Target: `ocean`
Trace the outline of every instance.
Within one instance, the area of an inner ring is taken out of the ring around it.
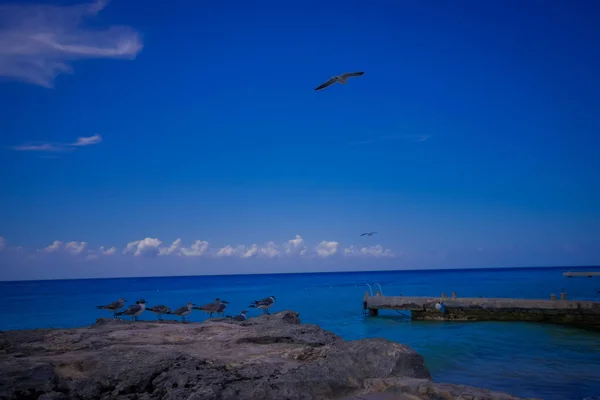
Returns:
[[[362,299],[369,283],[376,290],[380,284],[384,295],[435,296],[455,291],[459,297],[494,297],[549,298],[551,293],[559,294],[563,288],[570,299],[600,300],[600,278],[566,278],[561,275],[570,268],[525,268],[517,269],[398,271],[253,275],[169,277],[8,282],[0,282],[0,297],[3,307],[0,330],[85,326],[94,323],[98,317],[111,317],[110,313],[94,307],[124,297],[130,304],[143,297],[149,305],[164,304],[176,309],[190,301],[199,305],[213,301],[216,296],[231,302],[226,313],[233,315],[246,308],[253,317],[261,312],[247,307],[251,301],[272,295],[277,296],[273,312],[286,309],[298,311],[302,322],[316,324],[349,340],[365,338],[381,337],[409,345],[425,357],[426,363],[436,381],[473,385],[525,397],[536,397],[548,400],[579,400],[600,396],[600,334],[580,329],[532,323],[460,322],[414,322],[402,314],[392,310],[381,312],[377,318],[362,315]],[[194,310],[187,320],[200,322],[207,317],[202,313]],[[154,314],[144,313],[140,319],[155,319]]]

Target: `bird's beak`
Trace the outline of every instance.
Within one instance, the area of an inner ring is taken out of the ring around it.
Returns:
[[[222,300],[221,303],[229,304],[229,302],[225,300]]]

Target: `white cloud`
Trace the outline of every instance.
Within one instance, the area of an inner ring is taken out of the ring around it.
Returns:
[[[292,257],[318,257],[325,258],[336,255],[372,257],[395,257],[394,253],[380,245],[376,245],[365,247],[357,247],[353,245],[343,248],[339,242],[323,240],[313,247],[308,247],[303,237],[295,234],[295,238],[286,241],[278,246],[273,240],[261,245],[257,244],[247,245],[227,245],[221,248],[211,249],[208,241],[196,240],[188,247],[184,247],[182,239],[178,238],[169,245],[164,244],[159,238],[153,238],[149,237],[131,242],[124,247],[122,254],[128,254],[138,257],[144,256],[148,257],[163,256],[194,257],[204,256],[221,257],[236,257],[244,259],[256,257],[265,258]],[[101,246],[96,250],[87,250],[89,244],[84,241],[73,241],[65,243],[57,240],[42,250],[37,250],[48,253],[63,252],[74,255],[87,254],[87,258],[91,260],[105,256],[114,256],[117,252],[117,248],[113,247],[108,248]],[[4,245],[0,236],[0,248]]]
[[[83,241],[81,242],[72,241],[67,243],[66,243],[64,247],[66,251],[74,255],[81,254],[79,253],[83,252],[87,245],[87,243]]]
[[[86,137],[78,137],[76,141],[71,143],[29,143],[21,145],[11,147],[12,150],[19,151],[51,152],[64,152],[71,151],[78,147],[87,146],[99,143],[102,141],[102,136],[98,134],[92,136]]]
[[[125,248],[123,252],[124,254],[129,253],[133,253],[133,256],[154,256],[159,254],[159,247],[162,242],[157,238],[145,238],[145,239],[132,242],[128,243]]]
[[[95,135],[87,137],[78,137],[76,141],[77,142],[71,143],[71,146],[86,146],[95,144],[99,143],[103,140],[102,139],[101,135],[97,134],[95,134]]]
[[[231,256],[236,254],[241,250],[239,250],[241,247],[242,251],[245,251],[243,246],[239,246],[236,248],[231,247],[233,246],[227,245],[226,246],[218,250],[217,254],[215,254],[219,257]]]
[[[0,252],[4,250],[5,246],[5,244],[6,242],[4,237],[0,237]]]
[[[206,241],[196,240],[192,245],[191,247],[187,248],[181,248],[181,253],[185,256],[200,256],[206,253],[207,249],[208,251],[209,243]]]
[[[44,251],[47,252],[51,253],[52,252],[56,252],[62,248],[63,244],[63,242],[61,241],[55,240],[51,245],[44,248]]]
[[[252,244],[251,246],[239,245],[235,247],[227,245],[217,251],[216,255],[219,257],[235,256],[239,256],[243,258],[249,258],[255,256],[264,256],[270,258],[276,257],[281,253],[279,249],[275,243],[270,240],[264,247],[256,244]]]
[[[143,47],[139,34],[131,28],[123,26],[114,26],[103,30],[95,28],[86,29],[81,25],[86,17],[93,17],[106,6],[108,0],[99,0],[93,3],[87,3],[68,6],[58,6],[43,4],[22,4],[18,2],[0,5],[0,75],[9,78],[49,88],[53,87],[53,80],[61,73],[73,73],[69,61],[96,58],[111,58],[134,59]]]
[[[178,238],[168,247],[164,247],[160,248],[158,254],[161,255],[168,255],[173,254],[179,252],[182,240]]]
[[[266,247],[263,247],[259,249],[260,253],[268,257],[274,257],[279,256],[280,252],[274,242],[270,241],[271,242],[268,242]]]
[[[335,241],[326,241],[324,240],[318,244],[315,249],[318,256],[325,257],[331,256],[337,253],[339,247],[339,243]]]
[[[135,256],[167,256],[171,255],[182,256],[200,256],[206,253],[210,244],[205,241],[197,240],[189,247],[182,247],[182,240],[178,238],[169,247],[161,247],[162,241],[157,238],[145,238],[145,239],[132,242],[127,245],[123,252],[124,254],[131,253]]]
[[[104,248],[106,247],[102,246],[99,249],[99,253],[102,255],[110,256],[115,254],[117,250],[114,246],[110,248],[106,249]]]
[[[295,239],[290,240],[284,245],[285,253],[289,255],[299,254],[301,255],[305,255],[307,251],[304,240],[300,235],[296,235]]]
[[[393,257],[394,255],[390,249],[385,249],[380,245],[376,245],[367,247],[357,248],[352,245],[344,249],[344,254],[347,256],[354,256],[358,255],[378,257]]]

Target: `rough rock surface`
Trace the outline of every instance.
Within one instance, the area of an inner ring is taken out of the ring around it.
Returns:
[[[392,399],[470,399],[511,400],[518,399],[508,395],[454,385],[434,384],[421,356],[409,347],[382,339],[347,341],[314,325],[300,324],[297,312],[285,311],[269,316],[265,315],[242,322],[220,319],[201,323],[155,322],[131,322],[100,319],[91,327],[72,329],[49,329],[0,332],[0,399],[137,399],[200,400],[204,399],[239,400],[253,399],[278,400],[362,398],[370,393],[385,392]]]

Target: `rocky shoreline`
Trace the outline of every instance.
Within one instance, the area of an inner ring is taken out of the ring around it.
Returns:
[[[0,332],[0,399],[29,399],[52,400],[70,399],[189,400],[271,400],[346,399],[403,400],[415,399],[514,400],[520,399],[506,394],[465,386],[432,382],[422,356],[408,346],[381,339],[367,339],[347,341],[315,325],[301,324],[298,314],[292,311],[283,311],[272,315],[264,315],[241,322],[220,318],[198,323],[141,321],[137,322],[103,319],[88,327],[68,329],[44,329]]]

